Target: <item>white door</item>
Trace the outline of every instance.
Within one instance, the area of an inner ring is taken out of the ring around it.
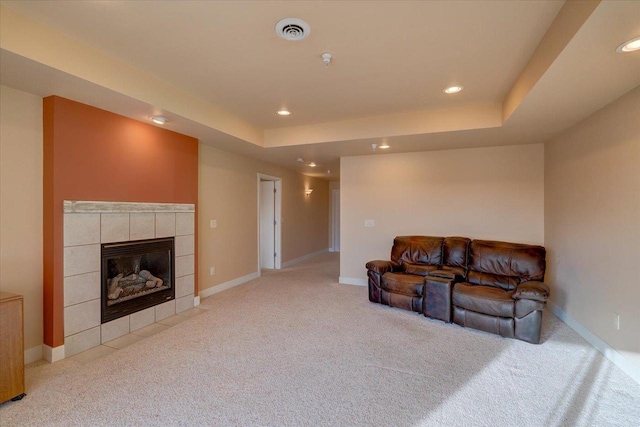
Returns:
[[[335,253],[340,251],[340,190],[335,188],[332,192],[332,249]]]
[[[260,221],[259,225],[260,231],[260,268],[275,269],[275,255],[276,251],[275,240],[275,227],[274,223],[275,219],[275,181],[260,181],[259,205]]]

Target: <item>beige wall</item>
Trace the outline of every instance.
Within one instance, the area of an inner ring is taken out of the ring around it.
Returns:
[[[0,290],[24,295],[25,349],[30,349],[41,345],[43,336],[42,283],[42,184],[43,168],[42,101],[40,97],[0,85]]]
[[[544,149],[542,144],[514,146],[450,150],[418,153],[386,154],[341,158],[341,277],[362,282],[366,277],[365,262],[375,259],[389,259],[393,238],[398,235],[425,235],[448,236],[453,235],[536,244],[544,244]],[[375,228],[363,227],[366,219],[375,220]]]
[[[290,261],[328,248],[329,182],[309,177],[268,163],[218,150],[201,143],[199,149],[199,202],[198,206],[199,254],[198,266],[199,272],[199,291],[254,273],[258,271],[258,249],[257,174],[261,173],[282,178],[282,263]],[[313,193],[307,198],[304,193],[305,188],[313,188]],[[212,277],[208,271],[211,266],[215,266],[216,273]],[[210,228],[211,219],[217,220],[217,228]]]
[[[323,180],[315,179],[266,163],[214,149],[201,144],[199,160],[199,269],[201,290],[257,271],[257,172],[280,177],[283,181],[282,216],[282,261],[286,262],[328,248],[329,183]],[[19,293],[25,295],[25,350],[42,345],[43,322],[42,310],[42,98],[0,85],[0,194],[0,290],[8,292]],[[218,219],[218,229],[209,229],[209,219]],[[209,276],[209,265],[216,265],[216,275]],[[308,197],[304,196],[304,188],[313,188],[314,192]]]
[[[640,279],[638,273],[640,256],[640,88],[636,88],[545,145],[545,241],[550,260],[547,278],[552,287],[551,301],[571,317],[640,367]],[[613,313],[620,314],[620,330],[615,329]]]

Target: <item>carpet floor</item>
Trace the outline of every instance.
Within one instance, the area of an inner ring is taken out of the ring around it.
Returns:
[[[366,287],[338,285],[338,254],[326,254],[283,270],[266,273],[262,277],[203,300],[202,305],[209,309],[159,333],[85,364],[68,359],[55,363],[29,367],[26,371],[27,396],[21,401],[0,404],[0,423],[3,427],[28,425],[67,426],[281,426],[640,426],[640,386],[547,310],[545,314],[542,344],[533,345],[425,318],[418,314],[368,302]]]

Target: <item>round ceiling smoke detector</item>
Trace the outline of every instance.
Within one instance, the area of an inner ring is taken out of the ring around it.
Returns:
[[[296,18],[286,18],[279,21],[276,25],[275,29],[277,34],[282,38],[289,41],[297,41],[305,39],[310,33],[310,28],[308,24],[304,21],[300,19]]]

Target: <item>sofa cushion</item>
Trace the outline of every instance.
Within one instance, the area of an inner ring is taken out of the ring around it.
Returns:
[[[493,274],[471,270],[468,275],[468,282],[477,285],[499,288],[503,290],[514,290],[519,282],[519,278],[516,276],[512,276]]]
[[[423,276],[423,277],[428,275],[439,267],[436,265],[428,265],[414,264],[406,263],[403,264],[404,268],[404,272],[408,274]]]
[[[422,296],[423,294],[424,277],[400,273],[388,273],[383,274],[381,287],[388,292],[406,295],[409,296]]]
[[[444,238],[440,237],[422,236],[399,236],[395,238],[391,253],[391,260],[399,264],[406,264],[431,265],[440,266],[442,262],[442,247]]]
[[[470,245],[469,255],[470,259],[468,282],[478,285],[497,287],[506,290],[513,290],[519,283],[529,281],[542,281],[545,273],[545,247],[494,241],[473,240]]]
[[[466,274],[468,249],[471,240],[464,237],[448,237],[444,239],[443,252],[443,266],[453,267],[454,270],[462,271],[463,276]]]
[[[515,302],[512,298],[512,292],[503,290],[492,286],[481,286],[475,285],[465,282],[455,284],[452,294],[452,299],[453,305],[464,308],[471,311],[488,315],[503,317],[514,317]]]

